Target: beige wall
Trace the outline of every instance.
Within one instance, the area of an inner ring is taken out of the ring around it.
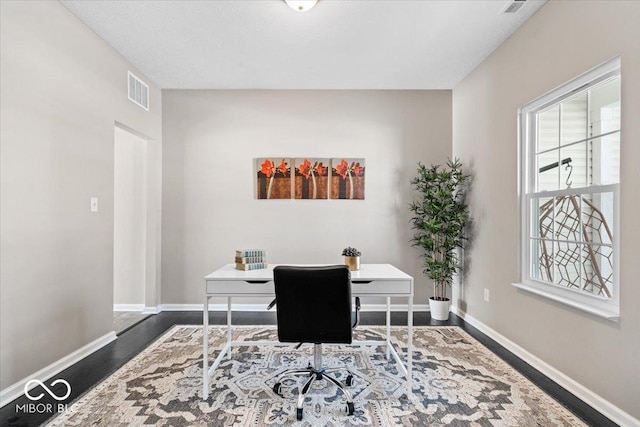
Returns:
[[[162,304],[201,304],[205,274],[233,261],[235,249],[249,247],[266,248],[269,263],[342,263],[341,250],[348,245],[361,249],[364,263],[392,263],[416,277],[417,304],[427,304],[428,290],[420,269],[416,250],[409,246],[409,221],[410,179],[414,175],[418,160],[428,163],[445,161],[451,150],[451,91],[190,91],[164,90],[163,95],[163,215]],[[263,156],[362,157],[366,159],[366,199],[362,201],[328,200],[255,200],[254,158]]]
[[[472,166],[475,177],[472,201],[477,233],[473,247],[469,252],[469,270],[457,304],[470,315],[636,418],[640,418],[640,314],[638,306],[640,299],[638,250],[640,198],[636,195],[640,180],[638,168],[640,160],[640,2],[591,1],[587,2],[550,1],[453,90],[453,154]],[[514,288],[511,284],[519,281],[518,262],[518,242],[517,113],[519,107],[593,67],[617,55],[622,57],[621,226],[621,322],[617,324]],[[491,303],[483,302],[483,288],[490,289]]]
[[[114,125],[117,121],[155,139],[157,158],[161,137],[161,91],[151,83],[150,90],[151,112],[146,112],[126,99],[127,62],[57,2],[2,2],[0,6],[1,49],[0,90],[1,155],[0,332],[0,390],[9,386],[112,331],[113,275]],[[90,196],[99,197],[99,213],[89,213]],[[159,165],[154,165],[150,173],[159,174]],[[160,249],[156,238],[153,247],[154,253]]]

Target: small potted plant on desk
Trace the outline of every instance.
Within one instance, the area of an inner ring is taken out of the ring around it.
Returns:
[[[357,248],[348,247],[343,249],[342,255],[345,257],[345,263],[351,271],[355,271],[360,269],[360,258],[361,252],[356,249]]]
[[[461,163],[457,160],[453,161],[449,160],[445,168],[437,165],[427,168],[419,162],[416,176],[410,183],[419,194],[419,198],[410,204],[409,208],[413,215],[411,222],[415,233],[412,239],[412,245],[420,248],[424,258],[423,273],[433,281],[434,292],[429,301],[431,317],[436,320],[448,320],[450,300],[446,295],[446,288],[451,285],[453,276],[460,266],[457,251],[465,242],[464,230],[470,221],[468,206],[465,199],[465,193],[469,176],[463,172]]]

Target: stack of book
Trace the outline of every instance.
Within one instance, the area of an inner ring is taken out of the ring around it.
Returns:
[[[266,251],[259,249],[246,249],[242,250],[236,250],[235,261],[236,265],[236,269],[241,270],[251,270],[262,269],[267,268],[266,257]]]

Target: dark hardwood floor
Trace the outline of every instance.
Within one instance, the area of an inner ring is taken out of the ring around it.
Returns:
[[[64,401],[69,402],[83,394],[130,360],[175,324],[202,324],[202,314],[198,312],[163,312],[146,319],[119,335],[118,339],[60,373],[55,377],[66,379],[72,386],[71,395]],[[444,322],[432,320],[427,312],[414,313],[414,325],[452,325],[459,326],[538,386],[590,425],[600,427],[617,425],[602,415],[501,346],[452,313],[449,321]],[[0,409],[0,426],[38,426],[54,415],[43,406],[41,413],[26,413],[16,410],[17,406],[32,403],[24,395]],[[233,324],[244,325],[256,325],[275,324],[275,312],[233,312]],[[361,325],[385,325],[385,317],[383,312],[363,312],[361,316]],[[226,312],[210,312],[209,320],[211,324],[226,324]],[[391,320],[393,325],[406,325],[406,313],[392,313]],[[57,408],[58,402],[45,393],[44,397],[37,403]],[[63,395],[66,391],[64,386],[51,389],[59,395]],[[38,387],[32,391],[32,395],[40,394]]]

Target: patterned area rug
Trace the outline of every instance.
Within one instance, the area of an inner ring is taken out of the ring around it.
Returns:
[[[355,384],[351,387],[356,410],[354,417],[344,414],[345,399],[335,387],[324,380],[315,382],[304,406],[303,422],[296,421],[295,394],[303,379],[283,383],[284,399],[275,394],[272,388],[280,372],[292,367],[305,367],[312,358],[310,344],[297,350],[293,347],[255,346],[235,347],[231,358],[223,361],[211,380],[209,401],[202,401],[202,326],[175,326],[137,356],[74,403],[75,412],[65,412],[50,422],[49,426],[278,426],[286,425],[343,426],[585,426],[583,422],[458,327],[414,327],[414,398],[407,400],[404,380],[395,361],[386,359],[384,347],[324,346],[324,364],[328,367],[348,365],[355,376]],[[234,327],[234,340],[276,340],[276,327]],[[211,356],[215,357],[223,346],[226,331],[221,327],[210,327]],[[375,340],[384,338],[384,327],[361,327],[357,333],[357,340]],[[392,327],[393,341],[406,342],[406,327]]]

